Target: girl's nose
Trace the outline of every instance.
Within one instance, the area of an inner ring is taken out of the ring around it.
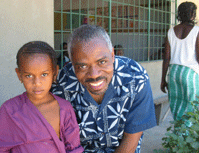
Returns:
[[[35,78],[34,79],[34,85],[40,85],[41,83],[41,79],[37,77]]]

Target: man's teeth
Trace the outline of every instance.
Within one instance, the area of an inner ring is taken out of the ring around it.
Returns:
[[[98,82],[100,83],[89,83],[93,86],[98,86],[102,84],[104,82],[102,81]]]

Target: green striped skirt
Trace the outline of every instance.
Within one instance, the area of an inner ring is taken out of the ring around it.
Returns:
[[[169,79],[168,83],[169,95],[169,99],[171,111],[175,120],[177,120],[181,119],[181,118],[185,112],[188,112],[193,111],[192,104],[191,106],[190,101],[192,101],[197,100],[196,94],[198,97],[199,95],[199,75],[193,70],[188,67],[185,66],[172,64],[173,65],[170,65]]]

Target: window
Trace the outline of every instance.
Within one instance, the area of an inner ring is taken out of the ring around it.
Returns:
[[[121,45],[124,51],[124,55],[137,61],[145,61],[158,60],[162,59],[162,52],[164,48],[163,44],[166,36],[166,34],[171,25],[174,25],[175,21],[175,16],[176,0],[54,0],[54,47],[57,53],[57,56],[60,56],[61,62],[61,68],[64,62],[63,59],[64,47],[63,43],[66,42],[71,32],[76,28],[83,24],[93,24],[101,26],[106,29],[110,36],[114,47],[116,45]]]

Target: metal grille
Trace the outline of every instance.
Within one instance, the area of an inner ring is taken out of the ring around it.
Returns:
[[[164,43],[167,32],[171,25],[175,25],[175,13],[177,0],[54,0],[54,47],[57,52],[57,56],[60,56],[61,62],[61,67],[64,65],[63,56],[64,50],[63,43],[66,42],[71,32],[76,28],[83,24],[93,24],[101,26],[106,29],[112,40],[113,46],[117,45],[121,45],[124,55],[137,61],[147,61],[158,60],[162,59],[162,54],[164,50]]]

